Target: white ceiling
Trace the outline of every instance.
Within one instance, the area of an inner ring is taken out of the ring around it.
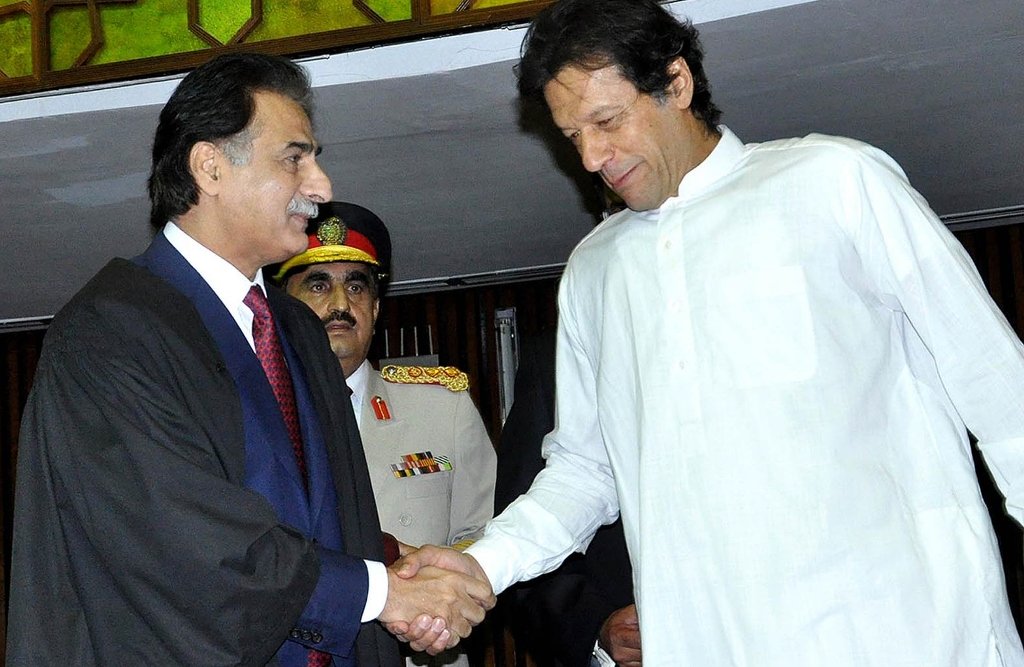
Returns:
[[[682,0],[668,5],[701,25],[708,73],[725,122],[747,142],[817,132],[844,134],[876,144],[895,156],[940,215],[1004,209],[1024,221],[1024,1],[983,0],[967,3],[930,0]],[[334,183],[335,197],[369,206],[389,224],[394,242],[395,286],[400,290],[427,286],[451,277],[499,274],[507,278],[557,269],[579,238],[594,226],[596,205],[592,182],[564,142],[550,131],[545,117],[519,113],[512,71],[523,29],[492,30],[320,58],[308,62],[318,93],[318,137],[326,148],[321,159]],[[150,235],[145,187],[149,147],[158,112],[177,78],[33,97],[0,99],[0,266],[4,268],[0,326],[51,316],[110,256],[134,256],[146,246]]]

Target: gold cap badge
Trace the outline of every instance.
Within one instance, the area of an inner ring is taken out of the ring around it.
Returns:
[[[341,219],[336,216],[332,216],[321,223],[316,235],[319,241],[324,245],[343,245],[348,233],[347,227]]]

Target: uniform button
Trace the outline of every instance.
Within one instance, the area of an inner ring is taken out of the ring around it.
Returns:
[[[680,370],[685,370],[686,365],[684,361],[679,361],[678,364],[678,366]]]
[[[670,240],[665,240],[663,243],[663,249],[668,250],[672,248],[672,241]]]
[[[290,633],[291,638],[295,639],[299,639],[301,635],[298,629],[297,628],[293,628]]]
[[[301,637],[303,641],[308,641],[312,638],[312,633],[308,630],[303,630],[301,633]]]
[[[312,639],[311,639],[313,643],[318,643],[322,642],[323,638],[322,634],[315,632],[312,635]]]
[[[413,519],[411,515],[407,513],[402,513],[399,518],[399,522],[404,526],[409,526],[412,522]]]

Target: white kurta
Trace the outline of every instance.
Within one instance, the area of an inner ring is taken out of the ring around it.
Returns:
[[[708,159],[684,177],[677,195],[653,212],[621,212],[598,227],[574,250],[562,282],[557,363],[557,427],[544,443],[549,462],[529,492],[490,525],[486,537],[471,548],[498,589],[555,567],[566,555],[585,546],[593,530],[621,510],[635,573],[645,666],[922,666],[1024,665],[1024,655],[1010,615],[995,538],[975,478],[965,425],[975,433],[1013,516],[1021,521],[1024,496],[1024,349],[990,299],[967,256],[888,155],[856,141],[818,135],[745,147],[725,128],[723,137]]]

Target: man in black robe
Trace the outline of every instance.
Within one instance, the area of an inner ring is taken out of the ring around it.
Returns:
[[[400,580],[385,564],[385,547],[351,407],[321,324],[304,305],[264,284],[261,266],[284,259],[304,248],[306,220],[332,195],[329,180],[316,163],[309,82],[301,68],[284,59],[244,53],[217,58],[186,76],[164,108],[154,142],[150,192],[153,222],[163,227],[142,257],[112,261],[59,313],[49,329],[20,431],[7,657],[12,664],[49,665],[139,664],[226,665],[399,665],[397,645],[373,619],[408,628],[409,636],[446,644],[464,637],[494,601],[490,591],[467,578],[437,570],[422,580]]]

